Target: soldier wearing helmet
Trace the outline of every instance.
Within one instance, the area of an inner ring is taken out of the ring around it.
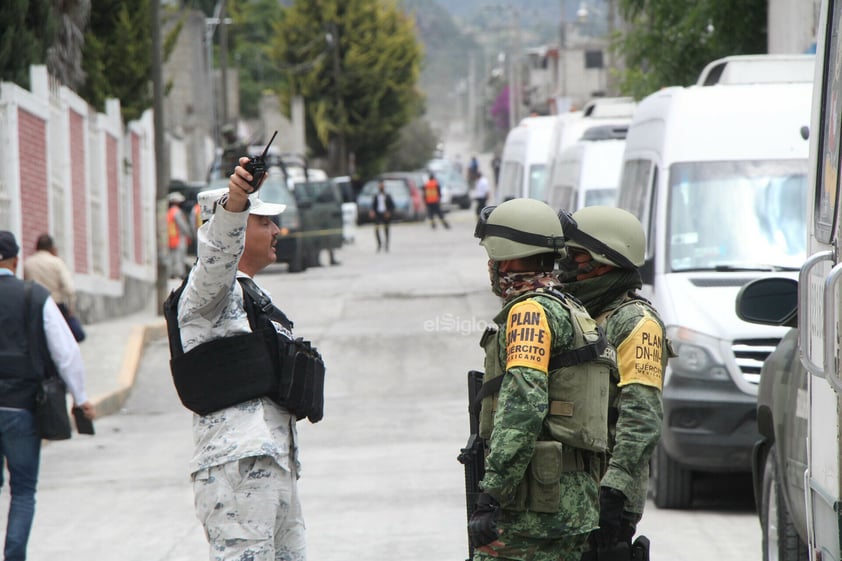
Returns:
[[[484,208],[474,232],[487,252],[492,291],[504,300],[503,308],[480,341],[485,350],[485,370],[480,391],[479,435],[488,451],[475,509],[468,523],[474,560],[561,560],[578,561],[598,520],[598,480],[601,459],[607,445],[607,399],[610,371],[616,368],[613,351],[582,306],[558,290],[560,283],[554,271],[555,262],[566,254],[560,219],[547,204],[533,199],[513,199],[494,207]]]
[[[600,529],[592,536],[591,547],[601,550],[629,547],[643,512],[647,492],[649,460],[659,439],[663,414],[661,396],[664,373],[668,359],[672,354],[662,321],[653,306],[635,292],[643,286],[638,268],[644,264],[645,236],[641,223],[630,213],[619,208],[595,206],[582,208],[571,216],[563,210],[560,215],[569,255],[562,261],[560,278],[565,290],[581,301],[603,329],[609,342],[617,349],[618,372],[611,378],[609,412],[609,460],[600,480]]]

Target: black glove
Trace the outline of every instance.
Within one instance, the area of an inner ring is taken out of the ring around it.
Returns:
[[[488,544],[499,538],[497,526],[497,521],[499,513],[499,503],[487,493],[481,493],[477,499],[475,509],[468,523],[468,530],[471,542],[474,548],[478,548]]]
[[[597,544],[600,549],[606,549],[615,545],[619,538],[620,530],[622,523],[622,516],[626,499],[625,495],[621,491],[609,487],[601,486],[599,492],[599,503],[600,507],[599,520],[599,530],[597,533]]]

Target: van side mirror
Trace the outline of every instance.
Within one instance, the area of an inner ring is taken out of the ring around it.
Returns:
[[[745,321],[758,324],[778,326],[797,327],[797,318],[798,282],[792,278],[764,278],[753,280],[741,288],[736,298],[736,313],[739,318]]]

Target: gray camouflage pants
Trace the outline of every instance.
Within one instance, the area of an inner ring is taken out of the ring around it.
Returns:
[[[297,489],[296,474],[283,469],[269,456],[246,458],[195,472],[193,479],[196,514],[203,525],[210,547],[210,561],[305,561],[305,528]]]

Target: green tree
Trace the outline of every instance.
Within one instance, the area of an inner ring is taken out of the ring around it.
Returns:
[[[45,64],[48,48],[52,45],[56,32],[57,20],[52,8],[52,0],[1,0],[0,5],[0,66],[0,80],[13,82],[23,87],[29,87],[29,66],[33,64]]]
[[[275,26],[279,25],[282,18],[282,9],[277,0],[228,0],[228,13],[235,24],[229,26],[229,49],[233,55],[232,60],[239,72],[240,115],[246,118],[254,118],[258,116],[260,99],[264,91],[268,89],[276,91],[280,90],[284,74],[271,56],[271,44]]]
[[[398,141],[389,152],[386,164],[386,170],[413,170],[423,168],[428,160],[432,158],[438,139],[436,134],[426,119],[419,117],[414,119],[401,129]]]
[[[416,87],[422,54],[411,19],[399,10],[394,0],[295,0],[292,6],[285,10],[283,19],[276,27],[273,45],[273,59],[287,74],[287,81],[281,86],[280,97],[287,107],[292,95],[301,95],[305,99],[307,126],[316,133],[308,136],[308,144],[314,155],[325,155],[330,143],[345,144],[355,155],[360,176],[369,176],[381,170],[390,149],[399,138],[401,128],[417,114],[421,96]]]
[[[665,86],[693,84],[706,64],[718,58],[729,55],[765,53],[767,49],[767,0],[619,0],[619,7],[622,15],[628,23],[627,32],[619,36],[614,45],[619,55],[625,59],[626,69],[620,73],[619,84],[622,92],[639,99]]]
[[[152,106],[152,95],[150,82],[151,70],[151,27],[149,2],[145,0],[92,0],[90,22],[85,37],[83,68],[88,78],[79,93],[98,110],[103,110],[106,98],[120,99],[123,119],[127,121],[138,118],[144,111]]]

